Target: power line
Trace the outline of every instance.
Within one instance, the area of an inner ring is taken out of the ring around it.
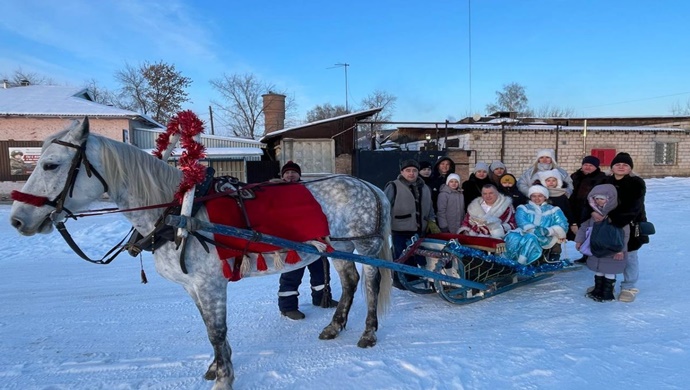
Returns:
[[[657,99],[663,98],[683,95],[690,94],[690,92],[682,92],[684,93],[679,93],[660,96],[645,98],[631,100],[618,102],[609,103],[598,105],[583,107],[580,109],[594,108],[614,105],[630,103]]]

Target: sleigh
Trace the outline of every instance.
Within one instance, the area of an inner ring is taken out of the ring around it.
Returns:
[[[400,282],[409,291],[420,294],[436,293],[449,302],[456,304],[467,304],[497,295],[525,285],[537,282],[553,276],[558,272],[581,269],[566,259],[552,262],[547,261],[548,251],[542,259],[531,265],[524,265],[502,256],[505,251],[505,243],[501,239],[444,233],[439,233],[412,241],[401,258],[395,261],[416,259],[417,267],[433,273],[432,277],[415,277],[408,273],[399,275]],[[451,282],[435,277],[436,274],[451,276],[457,280]]]
[[[392,262],[348,252],[332,251],[321,253],[315,246],[253,231],[230,226],[203,221],[183,216],[169,216],[166,221],[167,225],[192,231],[204,231],[218,235],[224,235],[266,244],[303,253],[326,255],[333,258],[389,269],[398,273],[401,282],[406,289],[417,294],[438,294],[446,301],[456,304],[468,304],[500,294],[522,286],[540,281],[553,276],[558,272],[576,270],[582,268],[565,259],[554,262],[539,261],[534,265],[524,265],[500,255],[505,251],[505,243],[501,240],[488,237],[477,237],[444,233],[432,235],[420,239],[414,238],[401,257]],[[416,266],[405,264],[413,258],[424,258]]]

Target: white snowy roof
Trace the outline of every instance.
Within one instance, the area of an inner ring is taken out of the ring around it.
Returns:
[[[139,117],[159,126],[164,127],[145,115],[135,112],[93,102],[92,97],[87,89],[75,87],[44,85],[34,85],[8,88],[0,88],[0,115],[43,116],[60,116],[77,117],[88,116],[111,117]]]
[[[352,113],[346,114],[340,116],[334,117],[312,122],[289,128],[274,131],[264,135],[260,140],[262,142],[266,142],[266,140],[282,134],[296,130],[321,124],[339,120],[344,119],[350,117],[356,117],[354,118],[372,116],[383,109],[383,106],[378,108],[374,108]]]
[[[262,156],[264,152],[261,148],[243,147],[219,147],[217,148],[206,148],[205,153],[208,158],[231,158],[240,159],[246,157]],[[180,149],[174,149],[172,155],[173,160],[180,157],[181,153]],[[149,154],[153,154],[154,149],[141,149]]]
[[[447,129],[452,130],[500,130],[504,128],[509,131],[514,131],[518,130],[527,131],[554,131],[557,127],[561,131],[583,131],[583,126],[560,126],[548,124],[514,124],[508,123],[504,126],[494,123],[486,122],[481,123],[467,124],[448,124]],[[685,132],[686,129],[679,127],[665,127],[643,126],[587,126],[587,131],[651,131],[674,132]],[[445,124],[437,126],[432,124],[424,124],[420,125],[400,126],[406,128],[413,129],[446,130]]]

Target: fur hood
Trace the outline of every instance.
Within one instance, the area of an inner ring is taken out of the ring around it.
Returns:
[[[596,211],[602,215],[607,215],[613,210],[617,207],[618,203],[617,192],[616,188],[611,184],[601,184],[594,187],[587,196],[588,202],[594,211]],[[602,195],[608,198],[607,202],[601,210],[597,205],[594,198],[598,195]]]

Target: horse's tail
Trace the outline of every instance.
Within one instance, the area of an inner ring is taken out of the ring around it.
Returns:
[[[378,267],[380,279],[378,299],[377,311],[382,314],[386,312],[390,304],[390,298],[392,286],[392,273],[391,269]],[[388,261],[393,261],[391,245],[391,228],[390,217],[385,219],[382,233],[382,245],[377,258]]]

